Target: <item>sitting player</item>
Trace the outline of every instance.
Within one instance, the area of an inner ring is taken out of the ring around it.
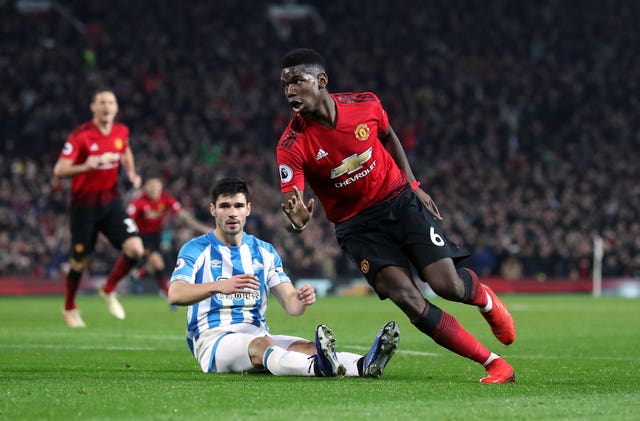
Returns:
[[[335,341],[331,329],[324,325],[318,325],[314,343],[299,337],[270,334],[266,321],[267,300],[269,293],[273,294],[288,314],[294,316],[303,314],[307,307],[316,302],[315,290],[307,284],[296,290],[283,270],[281,259],[273,245],[243,231],[251,208],[248,187],[242,179],[226,178],[219,181],[212,190],[210,210],[216,222],[213,231],[189,241],[180,250],[170,283],[168,296],[171,304],[187,306],[187,341],[203,372],[212,373],[267,371],[275,375],[316,376],[327,377],[344,376],[380,377],[389,360],[398,347],[399,330],[395,321],[388,322],[381,329],[366,356],[345,352],[335,353]]]

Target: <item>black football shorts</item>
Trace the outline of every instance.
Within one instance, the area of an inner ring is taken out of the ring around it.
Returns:
[[[142,239],[144,246],[146,256],[152,252],[159,252],[162,238],[162,232],[160,231],[150,233],[141,233],[140,235]]]
[[[133,236],[139,235],[137,226],[133,220],[125,211],[122,202],[118,200],[105,205],[99,208],[93,208],[76,206],[72,206],[70,212],[71,242],[71,257],[75,260],[80,260],[94,251],[95,245],[97,238],[98,232],[102,232],[113,246],[120,249],[125,240]]]
[[[467,249],[457,245],[447,238],[440,223],[427,209],[408,186],[397,195],[384,203],[377,204],[348,220],[335,225],[337,241],[342,249],[355,263],[371,285],[377,273],[386,266],[397,266],[411,269],[411,265],[418,271],[436,261],[448,257],[457,262],[469,256]]]

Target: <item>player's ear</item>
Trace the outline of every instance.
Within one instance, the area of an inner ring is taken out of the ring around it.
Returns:
[[[323,89],[327,87],[328,83],[328,76],[326,72],[320,72],[317,77],[319,90],[320,89]]]
[[[215,216],[215,210],[216,208],[214,203],[210,203],[210,213],[214,218]]]
[[[251,202],[248,202],[247,205],[247,216],[251,214]]]

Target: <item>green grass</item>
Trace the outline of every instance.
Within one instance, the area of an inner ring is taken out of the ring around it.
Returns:
[[[639,300],[609,297],[597,299],[581,295],[550,295],[528,296],[513,295],[503,297],[515,318],[518,330],[516,342],[508,347],[499,344],[475,309],[436,298],[434,302],[454,315],[473,334],[495,352],[503,354],[516,370],[518,383],[494,386],[477,384],[485,371],[477,364],[444,350],[413,328],[396,307],[373,297],[331,297],[320,299],[303,317],[286,317],[274,299],[269,317],[272,332],[312,337],[316,324],[323,321],[334,329],[340,350],[365,353],[379,327],[388,320],[398,320],[401,330],[400,348],[380,380],[353,378],[333,379],[278,377],[266,375],[207,375],[200,372],[184,341],[185,309],[172,313],[158,296],[123,296],[128,319],[119,322],[108,315],[105,304],[96,296],[81,296],[78,301],[88,328],[77,330],[67,328],[60,313],[61,297],[0,297],[0,419],[12,420],[167,419],[249,419],[260,420],[359,419],[432,420],[455,419],[589,419],[616,420],[640,418],[640,304]]]

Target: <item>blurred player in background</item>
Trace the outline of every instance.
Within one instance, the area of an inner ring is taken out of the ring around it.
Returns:
[[[129,128],[124,124],[114,121],[118,111],[116,96],[111,90],[101,89],[94,94],[90,107],[93,114],[93,119],[77,127],[68,138],[54,167],[54,177],[72,177],[70,218],[71,240],[70,269],[66,277],[63,315],[69,327],[77,328],[85,326],[77,307],[75,300],[83,272],[87,269],[96,243],[98,233],[102,232],[114,247],[122,250],[123,254],[117,261],[100,293],[107,303],[111,314],[118,319],[125,319],[125,313],[115,294],[115,286],[143,256],[144,248],[135,222],[126,214],[117,185],[120,166],[124,167],[128,178],[134,188],[139,188],[142,180],[136,171],[133,153],[129,144]]]
[[[179,219],[185,223],[188,227],[202,234],[209,232],[211,228],[195,219],[172,194],[165,190],[162,178],[158,176],[151,176],[146,179],[141,192],[130,201],[126,209],[127,213],[135,222],[139,230],[145,249],[146,263],[142,268],[133,270],[134,278],[138,279],[150,276],[154,278],[166,298],[168,291],[167,277],[164,272],[165,263],[160,249],[163,229],[168,219],[175,215]]]
[[[187,341],[203,372],[212,373],[267,371],[275,375],[336,377],[343,376],[380,377],[386,365],[398,346],[399,332],[396,322],[389,322],[382,327],[366,356],[345,352],[335,353],[335,341],[331,329],[321,324],[316,329],[315,344],[303,338],[270,334],[266,321],[267,300],[269,293],[273,294],[289,316],[303,315],[307,307],[316,302],[315,290],[306,284],[296,290],[283,270],[281,259],[273,245],[243,231],[251,209],[248,185],[241,179],[230,177],[219,181],[212,189],[210,211],[215,221],[215,228],[205,235],[193,239],[181,247],[169,288],[169,299],[171,304],[187,306]]]
[[[329,81],[324,60],[315,50],[297,49],[286,54],[282,61],[281,80],[285,95],[294,112],[293,117],[278,144],[277,153],[283,198],[282,208],[290,223],[289,231],[301,232],[312,217],[314,201],[304,202],[303,193],[306,181],[318,196],[330,221],[334,222],[338,244],[351,257],[381,299],[389,298],[405,313],[414,326],[440,345],[485,367],[489,375],[479,380],[483,383],[502,383],[515,381],[515,371],[504,359],[490,351],[462,327],[455,318],[428,301],[414,282],[410,269],[414,267],[421,278],[440,296],[449,300],[477,306],[500,342],[507,345],[515,340],[515,329],[512,317],[503,304],[488,286],[480,283],[475,273],[467,268],[457,269],[453,264],[469,255],[466,251],[449,241],[440,225],[441,216],[431,197],[421,189],[412,172],[400,141],[389,124],[388,117],[376,95],[370,92],[330,94],[327,87]]]

